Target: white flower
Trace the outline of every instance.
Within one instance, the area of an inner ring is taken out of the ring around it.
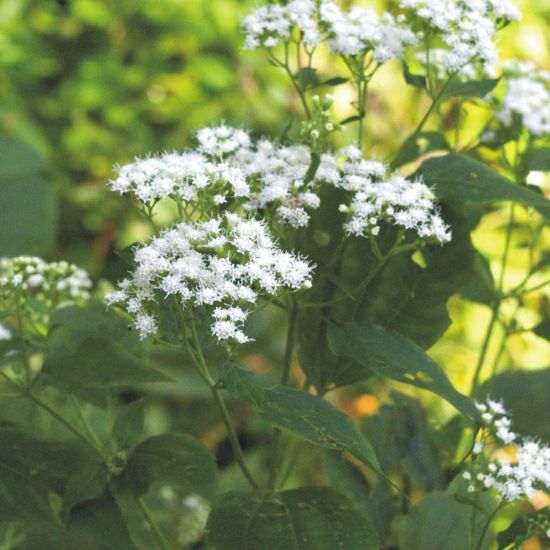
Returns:
[[[502,104],[496,114],[497,119],[505,126],[511,126],[516,116],[520,119],[521,124],[535,136],[542,136],[550,134],[550,94],[549,85],[545,78],[544,73],[538,74],[534,71],[528,75],[509,76],[506,80],[507,92],[503,99]]]
[[[135,251],[136,269],[121,285],[121,289],[108,298],[109,303],[122,303],[134,317],[136,327],[142,339],[157,332],[157,322],[154,312],[158,289],[179,302],[183,308],[200,308],[210,312],[213,319],[211,326],[212,334],[219,340],[234,340],[240,343],[249,341],[242,328],[250,312],[240,307],[243,302],[254,304],[261,293],[274,294],[283,287],[293,290],[308,286],[313,266],[291,253],[281,251],[276,245],[264,224],[254,219],[245,219],[233,213],[224,218],[213,218],[207,221],[190,223],[184,222],[166,230]],[[211,243],[223,244],[223,250]]]
[[[421,27],[430,26],[433,33],[439,36],[447,48],[430,48],[429,55],[430,66],[436,68],[436,75],[440,78],[447,74],[457,74],[463,78],[475,78],[479,70],[472,64],[480,62],[486,74],[492,74],[499,55],[493,38],[498,29],[498,23],[502,20],[518,20],[521,14],[511,0],[400,0],[401,8],[410,10],[413,17],[422,20]],[[427,52],[423,61],[427,66]]]
[[[38,299],[52,302],[57,304],[65,301],[84,300],[89,299],[89,290],[92,285],[89,275],[83,270],[74,265],[64,261],[47,263],[39,257],[21,256],[20,257],[0,259],[0,278],[2,282],[0,289],[8,294],[16,288],[21,288]]]

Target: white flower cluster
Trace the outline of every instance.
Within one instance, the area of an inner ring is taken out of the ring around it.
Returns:
[[[489,399],[484,403],[476,404],[486,428],[494,437],[497,443],[506,446],[513,445],[514,455],[513,460],[502,459],[497,462],[490,462],[473,472],[469,471],[464,472],[462,478],[472,482],[467,489],[472,492],[476,490],[476,486],[486,489],[496,489],[498,493],[498,498],[510,501],[525,497],[530,498],[537,490],[550,491],[550,448],[532,439],[523,439],[511,430],[511,421],[507,412],[502,403]],[[476,443],[474,450],[475,455],[487,454],[486,441]]]
[[[243,20],[243,29],[246,35],[245,45],[249,50],[261,47],[271,48],[283,41],[288,41],[294,28],[298,29],[305,45],[311,49],[323,41],[327,41],[332,51],[345,56],[358,55],[372,50],[374,59],[380,63],[402,57],[405,46],[416,42],[416,37],[411,30],[400,26],[401,20],[397,21],[390,13],[384,13],[380,18],[374,11],[355,6],[348,12],[343,11],[333,0],[292,0],[285,5],[273,4],[259,7]]]
[[[371,235],[375,236],[379,233],[381,223],[386,222],[416,232],[421,239],[432,239],[444,243],[451,240],[451,231],[438,213],[433,193],[421,180],[411,182],[398,175],[387,174],[387,168],[382,163],[364,160],[359,150],[354,147],[348,147],[344,152],[347,158],[344,168],[344,174],[337,186],[352,192],[351,204],[342,204],[339,210],[352,216],[345,226],[347,233],[357,236]]]
[[[47,263],[39,257],[22,256],[14,258],[6,258],[0,259],[0,288],[7,298],[19,289],[23,290],[28,294],[44,299],[52,300],[57,303],[81,299],[88,299],[92,283],[86,271],[64,261]]]
[[[443,40],[447,47],[444,52],[439,51],[434,60],[438,62],[445,72],[449,74],[459,73],[475,61],[480,61],[483,65],[485,72],[491,74],[499,56],[494,40],[494,36],[498,29],[499,23],[504,20],[516,20],[520,18],[520,12],[511,0],[399,0],[402,8],[412,10],[412,15],[423,20],[422,28],[426,26],[424,22]]]
[[[244,131],[222,125],[216,128],[202,128],[197,135],[199,146],[198,151],[188,151],[181,153],[167,153],[157,157],[138,159],[133,163],[118,168],[117,177],[110,182],[111,189],[122,194],[132,193],[143,203],[153,203],[168,196],[187,202],[197,200],[202,194],[207,197],[214,197],[219,204],[225,202],[227,195],[231,193],[236,197],[248,196],[249,189],[242,171],[226,162],[223,157],[236,153],[240,147],[248,147],[250,143],[249,135]]]
[[[321,37],[315,18],[317,8],[315,0],[290,0],[285,6],[278,4],[271,4],[257,8],[253,13],[243,19],[242,26],[246,35],[245,48],[254,49],[261,47],[271,48],[277,45],[282,41],[287,41],[291,36],[293,28],[297,27],[303,35],[303,41],[308,47],[312,48],[319,44]]]
[[[321,1],[319,18],[327,33],[329,47],[333,52],[346,56],[353,56],[372,50],[374,60],[382,64],[392,59],[401,58],[406,45],[416,43],[416,36],[410,29],[400,26],[404,19],[400,16],[397,21],[390,13],[384,13],[380,18],[373,10],[360,7],[353,7],[349,12],[345,12],[332,0]]]
[[[274,208],[276,215],[281,222],[286,223],[294,227],[302,227],[308,224],[310,217],[308,210],[318,208],[320,204],[320,199],[314,191],[315,184],[323,181],[322,172],[318,170],[311,182],[305,183],[305,177],[311,162],[311,152],[309,147],[303,145],[283,146],[274,144],[266,140],[261,140],[255,148],[243,149],[237,153],[234,160],[235,164],[240,167],[247,177],[252,190],[248,203],[244,206],[248,210]]]
[[[210,331],[220,340],[234,340],[241,343],[249,341],[243,330],[243,324],[249,313],[242,307],[255,304],[259,294],[275,295],[281,288],[294,290],[310,287],[312,266],[294,254],[282,251],[276,246],[264,224],[254,219],[246,219],[228,212],[224,218],[214,218],[208,221],[189,223],[184,222],[167,229],[144,246],[135,249],[136,268],[131,277],[121,282],[118,290],[106,297],[109,304],[124,303],[126,310],[135,317],[135,325],[142,339],[157,332],[157,319],[154,313],[157,292],[173,297],[185,308],[210,307],[213,320]]]
[[[507,90],[500,107],[496,114],[497,119],[506,127],[512,126],[515,117],[519,117],[522,124],[533,136],[542,136],[550,134],[550,73],[538,70],[532,63],[514,60],[505,65],[506,83]]]

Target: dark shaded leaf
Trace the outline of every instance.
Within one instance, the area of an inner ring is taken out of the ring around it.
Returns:
[[[471,507],[461,504],[450,494],[442,492],[433,492],[424,497],[421,502],[417,505],[400,521],[398,530],[400,550],[468,550],[472,547],[469,540]]]
[[[442,99],[458,96],[467,97],[474,97],[483,98],[493,90],[501,79],[497,79],[487,79],[476,81],[460,82],[455,80],[451,82],[443,94]]]
[[[405,140],[391,165],[393,169],[398,168],[403,165],[413,161],[426,154],[433,151],[444,150],[450,150],[450,147],[444,135],[438,132],[432,131],[427,131],[411,135]]]
[[[403,71],[403,75],[406,83],[410,85],[420,89],[425,90],[427,85],[427,78],[423,75],[418,75],[411,72],[409,67],[407,63],[403,61],[402,63]]]
[[[41,439],[27,432],[3,425],[0,429],[0,521],[11,521],[25,517],[49,519],[53,518],[48,495],[55,493],[59,496],[63,494],[69,477],[80,468],[85,461],[84,451],[78,447],[54,441]]]
[[[349,417],[322,398],[285,386],[271,384],[260,376],[231,364],[226,364],[221,368],[220,379],[228,390],[246,403],[258,414],[274,426],[292,433],[296,436],[322,448],[336,450],[345,450],[379,473],[380,469],[378,461],[368,441],[359,432]]]
[[[207,499],[211,499],[215,495],[217,488],[217,470],[214,457],[203,444],[193,437],[186,434],[172,433],[148,438],[135,447],[129,455],[127,463],[123,471],[115,483],[118,491],[124,495],[128,494],[141,495],[145,493],[152,482],[164,482],[180,487],[191,493],[200,495]]]
[[[89,548],[101,550],[132,550],[136,548],[127,529],[125,521],[115,500],[108,492],[98,498],[81,503],[73,508],[68,526],[69,533],[83,540],[81,548]]]
[[[431,445],[430,437],[425,420],[422,415],[418,404],[412,399],[397,392],[391,392],[392,405],[383,405],[378,413],[363,420],[365,430],[385,471],[403,471],[413,479],[418,487],[425,491],[432,491],[443,486],[443,476],[438,467],[437,461]]]
[[[128,329],[129,319],[113,309],[98,302],[93,302],[85,307],[72,305],[57,310],[54,314],[52,322],[54,328],[49,333],[49,351],[45,359],[43,374],[45,382],[65,391],[75,391],[90,387],[94,388],[117,387],[157,381],[167,381],[166,377],[151,367],[144,357],[144,350],[136,335]]]
[[[438,198],[447,198],[463,202],[489,203],[503,201],[513,201],[524,205],[536,207],[547,214],[550,210],[550,202],[541,195],[523,186],[518,185],[505,178],[487,166],[475,160],[461,155],[453,154],[426,160],[422,165],[418,173],[428,185],[432,186]]]
[[[541,171],[545,172],[550,171],[550,147],[545,148],[532,149],[527,153],[526,163],[528,171]]]
[[[337,355],[351,357],[362,367],[374,372],[379,376],[384,377],[432,391],[452,404],[460,411],[471,418],[477,417],[477,411],[472,401],[455,390],[441,367],[411,340],[395,332],[373,324],[366,324],[348,323],[340,327],[330,324],[329,331],[329,339],[333,352]]]
[[[336,550],[377,550],[380,543],[377,532],[361,513],[357,511],[345,497],[328,487],[307,487],[264,496],[256,493],[228,493],[221,498],[212,511],[207,528],[208,532],[208,547],[214,550],[241,550],[245,548],[252,550]]]
[[[148,398],[143,398],[134,401],[122,409],[119,413],[115,421],[112,432],[113,439],[117,444],[119,449],[128,450],[138,443],[143,434],[144,427],[145,413],[144,409]]]

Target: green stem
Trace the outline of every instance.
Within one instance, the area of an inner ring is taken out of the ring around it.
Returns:
[[[160,546],[164,550],[169,550],[170,547],[152,516],[142,496],[136,499],[143,515],[145,519],[158,541]]]
[[[85,417],[82,411],[82,409],[76,398],[72,395],[70,395],[70,400],[88,436],[95,443],[98,448],[102,448],[102,444],[98,437]]]
[[[507,504],[501,502],[489,516],[483,528],[476,546],[475,545],[475,550],[481,550],[485,536],[489,528],[491,522],[499,511]]]
[[[192,337],[196,353],[193,353],[187,341],[187,338],[185,338],[189,354],[198,371],[210,389],[221,413],[235,457],[243,474],[253,488],[256,489],[259,487],[247,466],[244,455],[229,413],[222,396],[210,374],[205,358],[202,352],[196,329],[191,319],[191,324]]]
[[[71,432],[77,437],[94,449],[97,454],[104,460],[106,457],[103,449],[94,442],[88,438],[77,429],[68,421],[50,406],[31,392],[23,388],[21,393],[61,423]]]
[[[422,130],[429,118],[433,111],[438,105],[451,82],[453,78],[452,74],[447,80],[437,95],[433,98],[432,103],[414,132],[412,136],[417,136]]]
[[[489,344],[496,321],[497,321],[500,307],[500,301],[496,301],[493,305],[491,319],[487,328],[478,360],[474,374],[470,395],[474,396],[478,390],[481,372],[483,367]]]
[[[492,306],[492,313],[490,322],[483,342],[481,351],[475,371],[472,383],[471,395],[475,395],[479,387],[480,377],[483,366],[488,349],[489,344],[495,324],[498,319],[501,302],[501,298],[495,300]],[[497,292],[499,296],[503,296],[503,288],[507,262],[509,255],[515,215],[515,203],[511,204],[510,217],[507,229],[504,249],[502,257],[498,282],[497,287]]]
[[[286,342],[281,379],[281,384],[284,385],[288,384],[291,369],[295,335],[295,328],[298,309],[294,301],[289,314]],[[276,485],[277,476],[279,465],[279,459],[281,439],[282,435],[281,430],[275,428],[272,444],[271,460],[270,464],[269,485],[270,489],[274,490]]]

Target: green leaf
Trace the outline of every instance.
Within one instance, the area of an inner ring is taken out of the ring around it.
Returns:
[[[11,521],[24,517],[33,517],[47,519],[53,517],[49,499],[51,494],[63,495],[69,477],[80,468],[85,456],[80,448],[59,442],[40,439],[31,434],[13,427],[4,426],[0,428],[0,521]]]
[[[380,376],[432,391],[446,400],[467,416],[477,418],[477,411],[472,401],[455,390],[441,367],[418,346],[414,342],[394,331],[385,329],[375,324],[364,324],[348,323],[340,327],[329,325],[329,341],[333,350],[336,355],[351,357],[369,373],[374,372]]]
[[[91,457],[68,481],[63,498],[62,511],[62,516],[66,521],[69,519],[72,509],[77,505],[83,502],[97,498],[103,495],[107,487],[109,479],[105,463],[98,461]]]
[[[28,145],[14,138],[3,136],[0,140],[0,256],[14,256],[22,254],[39,254],[49,249],[54,242],[56,219],[56,198],[52,186],[42,179],[39,173],[44,167],[45,162],[38,152]]]
[[[459,503],[451,494],[440,492],[433,492],[424,497],[420,503],[414,507],[400,522],[398,530],[400,550],[470,550],[471,546],[469,539],[471,507]]]
[[[444,150],[449,151],[450,147],[444,135],[438,132],[432,131],[425,131],[410,136],[405,140],[391,165],[393,169],[398,168],[403,165],[413,161],[426,154],[433,151]]]
[[[526,162],[527,167],[528,171],[541,171],[546,172],[550,171],[550,146],[545,148],[539,148],[530,150],[527,155]]]
[[[548,395],[550,395],[550,367],[541,370],[527,371],[505,372],[485,382],[480,390],[481,396],[489,396],[493,399],[502,400],[506,409],[510,412],[513,430],[524,435],[532,436],[543,440],[546,444],[550,444],[550,407],[548,407]]]
[[[488,260],[478,252],[476,251],[474,255],[471,271],[466,284],[461,287],[460,291],[460,295],[470,301],[487,305],[492,305],[499,296],[489,264]]]
[[[341,85],[348,82],[350,78],[338,76],[326,80],[321,83],[322,86],[336,86]]]
[[[322,462],[325,473],[332,486],[348,498],[360,510],[368,512],[367,506],[370,494],[370,487],[368,481],[357,466],[348,460],[345,459],[342,452],[337,451],[321,450],[321,456]]]
[[[129,455],[127,463],[122,473],[116,481],[116,487],[124,494],[142,495],[147,491],[151,483],[156,482],[170,483],[194,494],[200,495],[209,500],[214,496],[217,490],[217,470],[215,461],[213,456],[203,444],[193,437],[186,434],[172,433],[148,438],[136,446]]]
[[[410,69],[407,63],[403,61],[402,63],[403,71],[403,75],[406,83],[417,88],[424,90],[426,89],[427,81],[426,77],[422,75],[413,74]]]
[[[457,200],[461,202],[488,203],[502,201],[513,201],[524,205],[536,207],[547,214],[550,210],[550,202],[541,195],[523,186],[517,185],[478,161],[458,154],[453,154],[426,160],[422,165],[418,173],[428,185],[432,186],[438,198],[447,198]]]
[[[136,548],[131,538],[120,510],[112,495],[108,492],[98,498],[81,503],[75,507],[72,511],[68,526],[69,533],[79,537],[83,542],[81,548],[98,548],[107,550],[132,550]]]
[[[533,330],[533,332],[538,336],[545,339],[550,341],[550,318],[544,318]]]
[[[346,118],[339,122],[339,124],[344,125],[361,120],[366,115],[362,114],[358,114],[360,115],[353,115]]]
[[[308,67],[304,67],[297,72],[293,77],[298,80],[300,84],[301,89],[305,90],[319,86],[321,83],[317,74],[316,69]]]
[[[38,151],[29,145],[16,138],[4,136],[0,138],[0,179],[9,178],[25,175],[32,175],[45,169],[46,167],[46,161]]]
[[[322,398],[285,386],[271,384],[260,376],[231,364],[225,364],[220,370],[220,380],[229,391],[250,406],[256,413],[276,427],[290,432],[300,438],[322,448],[335,450],[346,450],[358,459],[380,473],[379,463],[369,443],[359,432],[349,417]]]
[[[107,309],[105,305],[98,302],[92,302],[85,307],[73,305],[58,309],[54,314],[52,321],[53,327],[49,335],[49,351],[45,359],[43,371],[44,381],[64,391],[74,392],[84,388],[100,388],[125,386],[158,381],[167,381],[166,377],[154,369],[144,357],[144,350],[135,333],[128,330],[129,319],[112,308]]]
[[[117,444],[119,449],[128,450],[138,443],[142,436],[144,428],[145,414],[145,406],[147,402],[147,398],[143,398],[134,401],[122,409],[118,415],[115,421],[112,432],[112,437]]]
[[[352,505],[347,499],[329,487],[305,487],[269,495],[232,492],[223,496],[213,509],[207,527],[208,534],[207,545],[212,550],[241,550],[245,548],[252,550],[345,550],[375,550],[379,548],[380,542],[376,531]]]
[[[438,466],[437,459],[431,445],[430,436],[425,419],[422,414],[418,403],[404,394],[392,392],[390,396],[392,401],[392,405],[384,404],[377,414],[363,419],[363,424],[382,466],[385,471],[404,472],[412,478],[418,487],[424,491],[432,491],[443,486],[443,476]]]
[[[452,97],[458,96],[483,98],[488,94],[496,87],[500,80],[500,78],[495,79],[485,79],[477,81],[470,81],[466,82],[452,81],[443,94],[442,100]]]

